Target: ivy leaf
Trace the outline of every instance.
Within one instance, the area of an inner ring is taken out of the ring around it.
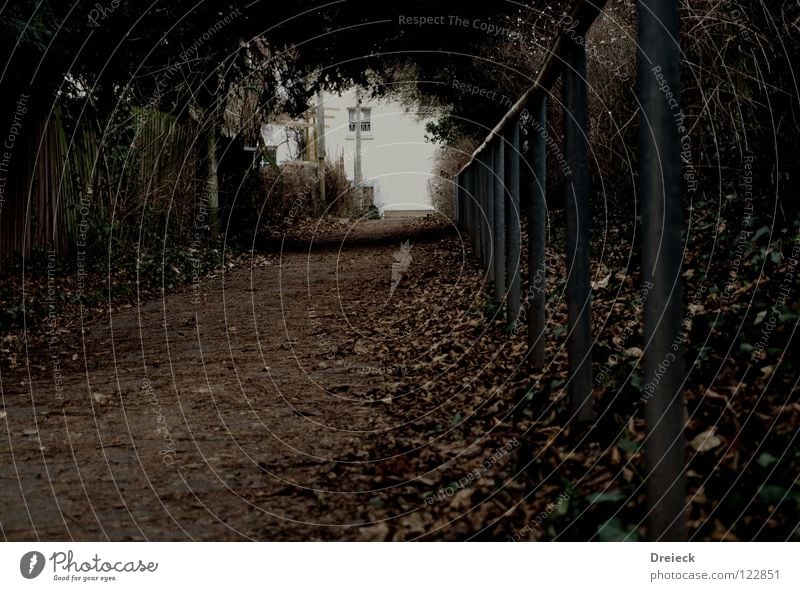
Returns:
[[[767,226],[762,226],[764,227],[759,228],[754,234],[752,238],[753,241],[757,241],[760,237],[766,235],[764,234],[769,234],[770,230],[771,229]]]
[[[616,502],[626,498],[626,494],[619,489],[615,489],[608,491],[602,491],[595,493],[593,493],[588,496],[588,500],[590,504],[595,504],[607,502]]]
[[[779,461],[778,458],[767,452],[764,452],[758,457],[757,462],[760,466],[766,468],[775,464]]]
[[[762,501],[768,504],[775,504],[781,501],[787,493],[786,489],[777,485],[763,485],[758,494]]]
[[[597,533],[599,541],[614,542],[638,541],[638,534],[634,531],[629,532],[625,530],[619,518],[612,518],[599,526],[598,527]]]

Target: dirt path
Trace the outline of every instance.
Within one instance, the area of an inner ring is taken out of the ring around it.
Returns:
[[[116,307],[106,318],[81,325],[64,316],[53,347],[32,335],[27,354],[13,354],[0,375],[0,536],[7,540],[541,540],[636,539],[646,514],[642,487],[644,423],[636,408],[639,392],[625,385],[639,358],[635,347],[621,352],[623,326],[629,326],[640,278],[597,267],[595,276],[611,283],[597,287],[593,333],[612,335],[596,344],[596,361],[603,365],[615,351],[620,358],[596,389],[596,407],[603,410],[590,432],[571,430],[565,387],[569,378],[565,341],[563,233],[548,254],[547,367],[528,367],[526,330],[515,332],[489,297],[485,278],[452,228],[389,219],[356,225],[327,223],[311,251],[294,240],[282,253],[273,247],[167,297]],[[754,508],[759,525],[769,513],[770,539],[784,539],[795,526],[793,513]],[[716,471],[714,455],[694,454],[695,484]],[[694,529],[706,523],[708,497],[692,494],[691,518]],[[733,523],[716,521],[699,539],[728,539]],[[689,424],[690,440],[703,432],[702,421]]]
[[[388,430],[401,439],[405,428],[386,409],[387,389],[405,369],[392,362],[393,341],[414,334],[380,334],[380,318],[391,312],[392,269],[403,238],[412,237],[417,267],[424,267],[425,249],[403,220],[363,223],[337,243],[335,235],[311,253],[299,251],[254,256],[251,267],[231,269],[184,291],[111,314],[110,321],[85,326],[81,358],[64,366],[63,388],[54,381],[51,367],[28,380],[24,374],[8,374],[2,379],[7,429],[0,437],[0,523],[5,539],[88,540],[264,540],[359,539],[374,526],[374,478],[365,478],[361,466],[376,461],[376,443],[385,444]],[[433,308],[417,329],[436,319]],[[458,242],[454,233],[445,240]]]

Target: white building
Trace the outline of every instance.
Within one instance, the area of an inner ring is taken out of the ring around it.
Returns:
[[[432,207],[427,185],[432,172],[435,147],[424,139],[426,123],[431,119],[420,119],[413,113],[408,112],[399,102],[388,99],[371,100],[362,91],[361,110],[361,153],[362,185],[374,188],[374,204],[380,209],[426,209]],[[343,155],[348,180],[355,181],[356,154],[356,114],[357,94],[355,88],[340,95],[322,93],[325,127],[325,146],[328,159],[334,160]],[[301,139],[306,130],[313,130],[315,109],[311,108],[305,121],[268,125],[263,132],[265,144],[273,148],[278,164],[300,158],[307,158],[308,154],[302,154]]]

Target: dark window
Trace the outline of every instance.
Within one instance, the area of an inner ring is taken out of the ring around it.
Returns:
[[[361,107],[361,119],[360,123],[362,132],[371,132],[371,108]],[[348,116],[349,132],[354,133],[356,130],[356,108],[348,108]]]

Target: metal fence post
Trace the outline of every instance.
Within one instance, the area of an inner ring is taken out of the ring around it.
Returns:
[[[547,127],[546,110],[547,101],[545,93],[541,93],[532,105],[532,116],[528,132],[528,147],[527,160],[532,170],[528,186],[528,274],[529,284],[527,306],[529,358],[533,367],[543,367],[545,360],[546,290],[546,270],[545,259],[546,237],[546,148],[545,135]]]
[[[505,210],[504,159],[505,148],[503,138],[498,136],[495,140],[495,146],[492,151],[494,176],[494,220],[495,224],[494,233],[495,268],[495,300],[501,304],[505,296],[506,288],[505,274],[506,270]]]
[[[579,422],[592,420],[591,313],[589,203],[588,138],[588,113],[585,45],[572,39],[564,39],[565,68],[563,75],[564,107],[564,144],[568,168],[566,183],[567,253],[568,274],[567,283],[568,335],[568,353],[570,369],[569,390],[571,410]]]
[[[482,195],[482,172],[479,158],[473,163],[475,178],[476,217],[475,221],[476,225],[476,249],[480,264],[482,267],[484,262],[483,253],[483,235],[482,212],[483,208]]]
[[[481,226],[481,253],[483,266],[484,270],[488,272],[490,251],[488,240],[490,233],[488,225],[488,197],[486,189],[486,183],[488,175],[488,170],[485,164],[485,155],[481,155],[478,160],[479,174],[479,186],[481,209],[481,214],[480,218]]]
[[[684,409],[682,386],[685,375],[683,359],[681,265],[682,252],[681,231],[681,173],[679,121],[680,63],[678,4],[675,0],[638,0],[639,32],[639,92],[642,109],[640,147],[643,235],[642,239],[643,277],[648,292],[644,305],[644,379],[652,394],[645,406],[647,433],[645,448],[648,469],[646,488],[648,507],[647,529],[650,540],[676,541],[685,540]]]
[[[467,207],[467,221],[468,235],[471,241],[474,241],[474,191],[472,179],[472,168],[470,167],[465,171]]]
[[[456,174],[453,179],[453,220],[456,226],[460,226],[461,219],[460,212],[460,174]]]
[[[464,185],[465,179],[465,173],[461,172],[458,177],[459,203],[459,224],[463,231],[465,228],[465,223],[466,219],[465,214],[466,201],[465,196],[465,189]]]
[[[518,119],[514,119],[510,123],[506,134],[508,143],[508,151],[505,159],[506,209],[505,213],[507,233],[506,278],[508,291],[507,314],[507,320],[511,323],[519,322],[521,303],[521,267],[520,263],[521,255],[521,239],[520,184],[519,173],[520,151],[520,136]]]
[[[476,255],[482,265],[482,246],[481,223],[480,179],[480,167],[476,162],[471,166],[472,172],[472,185],[474,209],[473,210],[474,244],[473,244]]]
[[[459,175],[459,188],[460,210],[460,217],[459,221],[462,229],[466,229],[466,197],[465,184],[466,180],[465,178],[466,174],[462,171]]]
[[[468,170],[469,185],[469,214],[470,236],[473,246],[473,250],[477,247],[476,243],[477,239],[475,232],[476,206],[475,184],[474,179],[474,168],[472,164]]]
[[[485,172],[483,189],[486,196],[486,208],[487,238],[486,242],[487,250],[487,267],[489,280],[493,282],[495,277],[495,264],[494,260],[495,256],[494,239],[494,198],[493,191],[494,185],[492,173],[493,158],[491,150],[487,149],[484,156]]]
[[[472,163],[474,178],[474,191],[476,208],[475,209],[475,249],[479,263],[483,266],[483,229],[481,221],[482,209],[481,172],[480,162],[477,160]]]

